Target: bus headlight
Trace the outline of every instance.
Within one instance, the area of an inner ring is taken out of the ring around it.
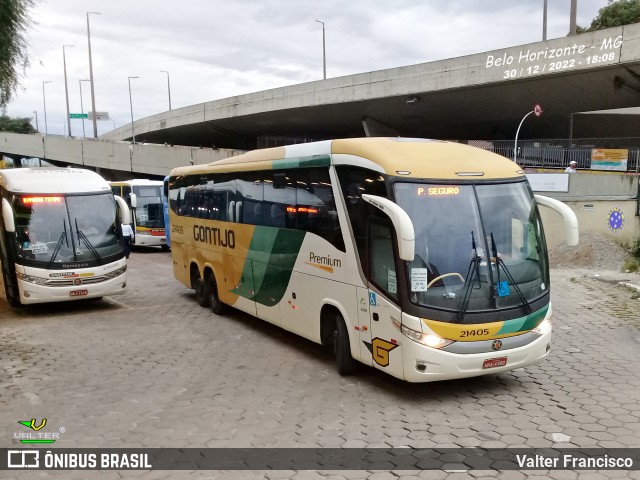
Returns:
[[[551,330],[552,326],[551,322],[549,318],[547,318],[541,322],[536,328],[532,329],[532,332],[542,336],[546,333]]]
[[[439,349],[443,348],[455,342],[452,340],[445,339],[434,333],[425,333],[414,330],[402,324],[397,320],[393,319],[394,326],[400,330],[402,334],[413,341],[432,348]]]
[[[16,275],[19,279],[29,283],[32,283],[38,285],[46,285],[47,281],[47,279],[39,277],[28,275],[25,274],[20,272],[16,272]]]

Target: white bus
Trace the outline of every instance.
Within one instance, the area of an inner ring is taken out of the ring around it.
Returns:
[[[2,266],[2,278],[7,301],[12,306],[93,298],[124,293],[126,289],[126,274],[127,266],[121,242],[121,221],[129,222],[128,208],[124,200],[113,195],[107,182],[100,175],[88,170],[65,168],[19,168],[0,170],[0,258]]]
[[[113,181],[109,183],[114,194],[123,198],[130,207],[134,237],[131,245],[142,246],[159,246],[166,251],[170,248],[166,245],[166,234],[163,211],[162,200],[163,182],[145,179],[133,179],[124,181]]]
[[[577,220],[571,209],[558,201],[533,194],[520,167],[505,157],[461,144],[417,139],[366,138],[325,141],[255,151],[206,165],[174,168],[169,179],[169,202],[174,276],[196,292],[197,301],[219,315],[229,305],[331,348],[335,353],[340,374],[353,373],[358,361],[408,381],[419,382],[475,376],[528,366],[543,359],[550,352],[551,314],[547,250],[537,205],[549,206],[564,215],[569,244],[577,243]]]

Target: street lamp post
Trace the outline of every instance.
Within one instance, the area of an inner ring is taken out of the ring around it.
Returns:
[[[129,93],[130,101],[131,121],[132,139],[132,143],[134,144],[136,143],[135,139],[134,126],[134,121],[132,105],[131,84],[130,80],[133,79],[137,79],[141,77],[135,76],[129,76],[128,79]]]
[[[79,79],[80,98],[82,122],[83,136],[83,138],[86,138],[85,130],[84,117],[83,103],[82,88],[82,82],[90,82],[90,80],[86,79]]]
[[[51,83],[51,81],[42,81],[43,97],[44,120],[45,122],[45,135],[49,134],[48,133],[47,121],[46,106],[45,83]]]
[[[67,77],[66,62],[65,47],[74,47],[74,45],[63,45],[63,58],[64,76],[65,88],[66,104],[67,116],[68,134],[71,138],[71,124],[70,120],[69,99],[68,90]]]
[[[326,81],[326,57],[325,36],[325,22],[318,20],[315,21],[322,24],[323,44],[323,77]]]
[[[93,128],[94,138],[97,138],[97,121],[95,113],[96,113],[95,100],[94,78],[93,76],[92,61],[91,46],[90,33],[89,14],[101,14],[98,12],[87,12],[87,28],[88,42],[89,62],[90,78],[91,92],[91,96],[93,116]]]
[[[170,85],[169,72],[167,71],[161,70],[160,72],[166,73],[167,74],[167,78],[168,96],[169,106],[169,110],[170,112],[172,108],[171,105],[171,96]]]
[[[39,131],[38,120],[38,118],[37,111],[33,111],[33,112],[35,115],[36,127],[36,131]]]
[[[543,36],[542,40],[545,41],[547,40],[547,20],[548,4],[548,0],[544,0],[543,3]]]
[[[533,114],[537,117],[541,116],[543,112],[540,105],[536,104],[533,110],[527,113],[522,119],[520,123],[516,132],[514,146],[513,159],[514,163],[517,163],[517,149],[518,137],[520,129],[525,120],[529,115]]]

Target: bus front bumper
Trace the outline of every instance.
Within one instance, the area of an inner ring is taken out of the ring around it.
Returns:
[[[79,300],[84,299],[99,298],[108,295],[114,295],[126,293],[126,273],[99,283],[68,286],[57,286],[53,287],[40,285],[25,281],[18,278],[18,284],[21,303],[26,305],[31,304]]]
[[[500,373],[532,365],[539,362],[549,354],[552,328],[551,328],[537,339],[526,345],[508,350],[485,353],[461,355],[428,348],[405,339],[403,347],[405,371],[404,370],[405,380],[412,382],[427,382],[463,378]]]

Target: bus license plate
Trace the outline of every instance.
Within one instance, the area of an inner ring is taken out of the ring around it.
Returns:
[[[483,363],[483,369],[493,368],[498,367],[505,366],[507,363],[507,357],[497,357],[499,358],[486,359]]]
[[[70,291],[70,296],[74,297],[75,296],[83,296],[88,295],[88,290],[73,290],[75,291]]]

